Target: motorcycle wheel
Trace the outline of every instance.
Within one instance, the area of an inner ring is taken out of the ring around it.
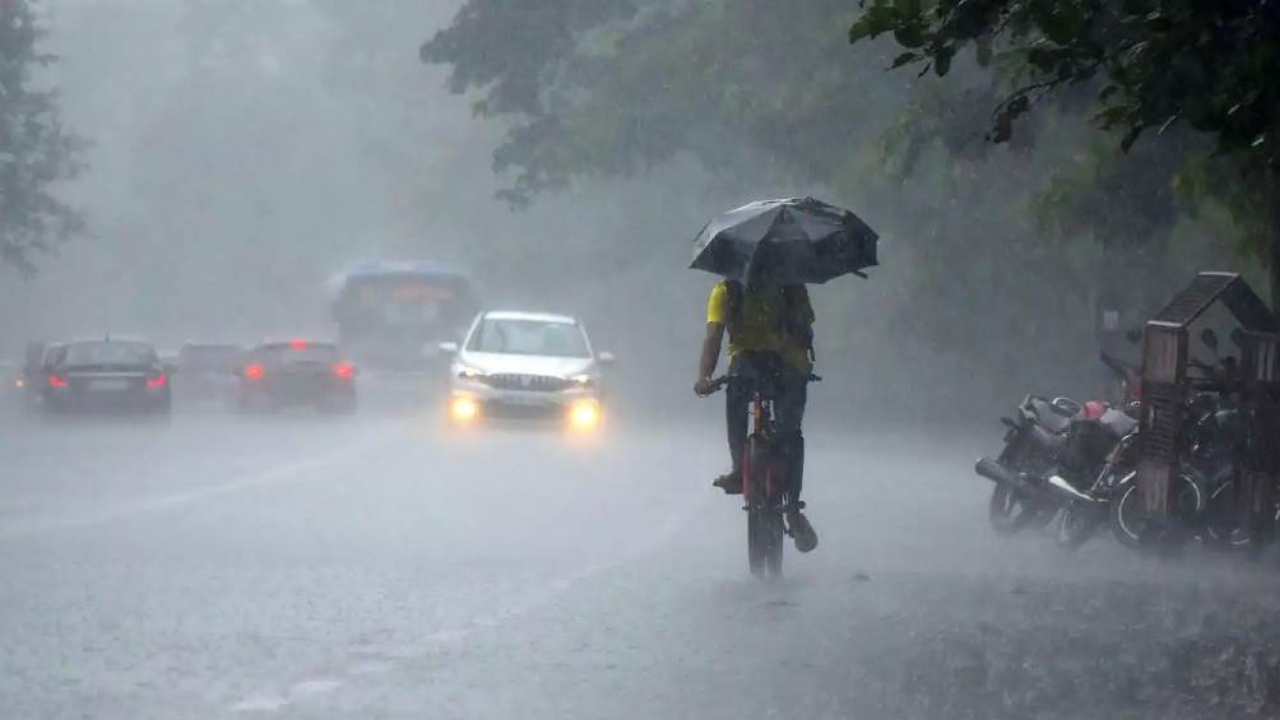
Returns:
[[[1228,480],[1219,484],[1209,493],[1203,514],[1203,523],[1207,539],[1220,547],[1232,549],[1246,547],[1251,544],[1251,538],[1244,534],[1235,532],[1238,527],[1234,481]]]
[[[1043,527],[1052,518],[1053,514],[1044,510],[1040,505],[1005,485],[996,483],[989,501],[988,513],[990,524],[998,535],[1011,535],[1033,526]]]
[[[1160,542],[1153,542],[1149,534],[1152,530],[1140,507],[1136,478],[1131,476],[1124,481],[1119,497],[1111,504],[1111,523],[1113,534],[1122,545],[1134,550],[1154,549]],[[1204,495],[1198,483],[1186,474],[1179,474],[1178,479],[1180,488],[1175,500],[1174,515],[1182,528],[1194,531],[1205,506]]]
[[[1246,548],[1253,544],[1253,538],[1246,533],[1237,533],[1238,524],[1234,481],[1228,480],[1217,485],[1209,494],[1203,513],[1203,523],[1208,540],[1220,547],[1232,550]],[[1275,518],[1280,527],[1280,505],[1278,503]]]
[[[1095,507],[1087,507],[1078,503],[1073,503],[1063,509],[1060,514],[1055,539],[1057,546],[1065,550],[1074,551],[1091,538],[1099,523],[1100,510]]]

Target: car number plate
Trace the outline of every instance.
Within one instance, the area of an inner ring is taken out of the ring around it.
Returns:
[[[537,407],[546,406],[550,404],[543,398],[524,396],[510,396],[502,399],[504,403],[525,407]]]
[[[101,379],[93,380],[88,383],[88,389],[92,391],[112,392],[128,390],[130,386],[128,379],[114,378],[112,379]]]

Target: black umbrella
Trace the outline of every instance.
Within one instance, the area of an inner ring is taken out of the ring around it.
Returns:
[[[701,230],[695,243],[695,257],[690,267],[748,283],[784,284],[801,283],[822,283],[839,276],[852,273],[865,277],[860,270],[877,265],[877,234],[852,212],[811,198],[757,201],[715,217]]]

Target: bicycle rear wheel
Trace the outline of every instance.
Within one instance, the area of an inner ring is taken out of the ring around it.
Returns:
[[[756,576],[779,576],[782,571],[782,557],[785,532],[781,508],[777,496],[783,484],[782,464],[773,449],[764,442],[753,436],[749,441],[744,488],[744,496],[747,500],[748,520],[748,559],[751,573]]]

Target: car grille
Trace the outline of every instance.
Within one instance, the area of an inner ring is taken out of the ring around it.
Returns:
[[[530,406],[508,404],[497,401],[489,401],[484,408],[484,415],[488,418],[498,420],[536,420],[547,421],[561,419],[565,413],[561,406],[553,404]]]
[[[485,382],[494,389],[538,392],[557,392],[562,391],[568,387],[569,381],[562,378],[549,376],[505,373],[489,375],[485,378]]]

